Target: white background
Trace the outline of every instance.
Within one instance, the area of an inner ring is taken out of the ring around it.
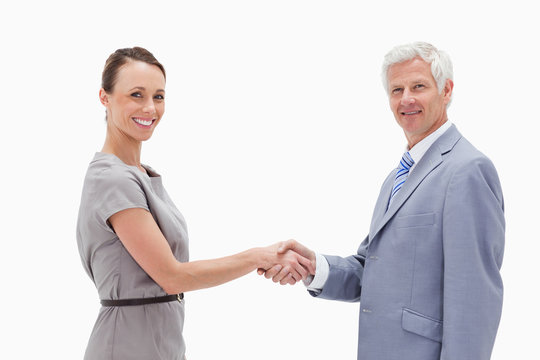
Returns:
[[[0,38],[2,139],[0,260],[3,344],[0,348],[1,359],[81,359],[99,307],[96,290],[81,266],[76,245],[75,226],[82,183],[88,162],[102,146],[105,132],[104,109],[98,100],[101,73],[106,57],[118,47],[146,46],[167,69],[167,111],[153,138],[143,146],[143,161],[161,172],[168,191],[189,223],[191,259],[218,257],[293,237],[321,253],[351,255],[365,236],[381,182],[400,157],[405,140],[388,107],[379,74],[383,55],[394,45],[417,40],[429,41],[452,55],[455,77],[454,99],[448,115],[466,137],[493,160],[499,171],[506,201],[507,243],[502,273],[505,284],[505,304],[492,359],[538,358],[538,231],[538,165],[533,165],[538,136],[539,30],[532,1],[425,1],[362,2],[358,1],[134,1],[13,1],[1,6]],[[358,305],[312,299],[301,286],[278,286],[253,274],[217,288],[188,293],[185,332],[189,359],[356,359]]]

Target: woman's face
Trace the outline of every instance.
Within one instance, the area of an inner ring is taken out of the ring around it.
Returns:
[[[100,99],[107,109],[107,119],[109,127],[112,131],[117,132],[131,140],[144,141],[149,139],[163,114],[165,106],[165,78],[159,67],[140,61],[130,61],[120,68],[117,75],[117,80],[111,93],[107,93],[101,88],[100,93]]]

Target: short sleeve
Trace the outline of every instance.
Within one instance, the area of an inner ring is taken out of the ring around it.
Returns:
[[[115,166],[104,170],[97,176],[96,183],[94,204],[96,207],[96,212],[101,223],[111,228],[108,220],[112,215],[126,209],[135,208],[141,208],[149,211],[148,203],[141,180],[135,175],[131,169]]]

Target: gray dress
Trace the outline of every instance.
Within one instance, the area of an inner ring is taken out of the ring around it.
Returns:
[[[150,211],[168,242],[175,257],[182,262],[188,262],[188,239],[185,220],[171,200],[162,185],[161,177],[150,167],[145,166],[149,175],[143,173],[137,167],[127,165],[114,155],[97,152],[88,169],[84,183],[77,226],[77,237],[78,247],[84,268],[96,286],[100,299],[120,299],[153,297],[166,295],[163,289],[151,279],[129,254],[113,230],[108,221],[111,215],[129,208],[142,208]],[[185,345],[182,333],[184,318],[184,302],[173,302],[136,306],[112,307],[101,307],[85,353],[85,360],[141,359],[184,359]]]

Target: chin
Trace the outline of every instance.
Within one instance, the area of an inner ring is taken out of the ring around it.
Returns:
[[[398,122],[403,131],[408,134],[415,133],[417,132],[419,127],[417,123],[415,121],[405,120],[401,120],[401,118],[399,122]]]
[[[142,142],[150,140],[151,136],[152,138],[153,133],[153,132],[149,134],[146,134],[139,136],[136,138],[137,140]]]

